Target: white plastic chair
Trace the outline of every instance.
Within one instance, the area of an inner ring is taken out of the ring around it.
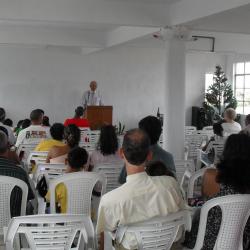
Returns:
[[[86,245],[88,244],[88,231],[86,226],[89,222],[87,218],[82,215],[36,215],[30,216],[16,217],[12,219],[9,225],[6,236],[6,250],[17,250],[22,249],[17,247],[18,244],[15,244],[18,238],[18,236],[22,235],[21,241],[24,235],[30,248],[24,248],[34,250],[45,249],[49,250],[54,249],[59,249],[68,250],[73,249],[78,250],[86,249]]]
[[[59,177],[65,173],[67,166],[64,164],[59,164],[43,163],[39,163],[37,166],[35,173],[33,175],[33,180],[35,184],[36,184],[39,179],[44,175],[46,179],[47,184],[49,185],[50,180],[52,180]]]
[[[185,147],[187,148],[188,154],[188,158],[196,160],[197,158],[197,150],[200,149],[201,149],[202,145],[206,143],[208,140],[208,139],[207,135],[201,134],[194,134],[186,136],[185,141]]]
[[[186,170],[188,170],[192,173],[196,172],[195,171],[195,167],[194,162],[193,160],[175,160],[174,163],[175,161],[176,173],[177,179],[179,183],[182,183],[183,177],[184,174]]]
[[[211,169],[215,169],[215,167],[214,167],[210,166],[212,167],[203,168],[190,175],[188,182],[187,193],[187,199],[192,198],[194,198],[194,195],[195,183],[198,179],[203,177],[206,171],[206,170]]]
[[[120,186],[119,182],[118,181],[120,174],[121,171],[124,165],[125,164],[121,161],[122,162],[117,162],[105,164],[100,164],[94,167],[93,172],[101,173],[105,175],[107,179],[106,192],[108,192]]]
[[[17,149],[17,155],[20,156],[20,155],[23,151],[23,155],[22,160],[25,164],[26,162],[28,157],[31,151],[35,151],[34,150],[39,143],[39,142],[35,143],[26,143],[20,144],[18,148]]]
[[[29,154],[29,155],[27,159],[27,161],[28,167],[29,169],[32,164],[32,162],[34,162],[36,166],[40,163],[44,163],[46,162],[47,154],[48,156],[48,151],[31,151]]]
[[[56,213],[56,205],[55,194],[56,186],[61,183],[65,185],[67,192],[67,213],[76,214],[81,214],[91,216],[91,199],[93,190],[95,185],[99,182],[102,184],[102,188],[101,195],[105,193],[106,187],[106,179],[104,176],[97,173],[89,172],[78,172],[66,174],[51,181],[49,186],[50,194],[50,205],[51,213]]]
[[[3,231],[4,227],[7,227],[9,222],[11,218],[11,213],[10,202],[11,194],[13,190],[15,187],[19,187],[21,189],[22,195],[20,212],[20,216],[25,215],[26,211],[27,198],[28,194],[28,188],[27,184],[23,181],[19,179],[11,177],[5,176],[0,176],[0,234],[3,235]]]
[[[188,211],[184,210],[176,213],[171,214],[165,217],[154,218],[145,222],[137,223],[132,225],[126,226],[119,226],[116,235],[117,235],[116,240],[117,242],[121,243],[125,233],[130,233],[134,234],[137,240],[138,246],[138,250],[150,250],[148,249],[157,250],[169,250],[177,236],[177,234],[181,226],[184,226],[186,230],[191,230],[191,217]]]
[[[100,133],[100,132],[101,131],[97,130],[90,131],[92,130],[88,131],[87,130],[86,135],[84,141],[80,143],[80,147],[81,146],[87,150],[87,151],[91,153],[92,151],[96,150],[97,144],[99,139]]]
[[[221,197],[215,198],[208,201],[202,206],[201,211],[199,227],[198,234],[195,246],[193,250],[199,250],[202,248],[204,240],[206,230],[207,220],[208,213],[211,208],[218,206],[222,209],[222,220],[218,236],[215,245],[214,250],[220,250],[224,249],[229,250],[243,250],[243,234],[247,221],[250,216],[250,195],[228,195]]]
[[[194,126],[185,126],[185,135],[190,135],[194,134],[197,130],[198,129]]]

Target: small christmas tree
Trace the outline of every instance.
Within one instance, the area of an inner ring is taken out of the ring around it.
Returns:
[[[218,65],[214,74],[213,80],[213,84],[209,87],[206,94],[205,95],[205,101],[203,105],[203,106],[205,113],[205,121],[206,119],[205,125],[212,125],[214,120],[218,120],[222,119],[222,115],[225,109],[229,108],[233,108],[236,109],[237,105],[237,101],[233,94],[233,92],[232,85],[227,82],[227,79],[224,72],[223,73],[222,67]]]

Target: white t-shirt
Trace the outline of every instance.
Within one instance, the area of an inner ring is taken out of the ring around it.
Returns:
[[[226,136],[230,136],[232,134],[238,134],[242,129],[240,124],[236,122],[232,122],[234,123],[222,123],[223,131],[223,135]]]
[[[38,143],[43,139],[51,138],[50,137],[49,129],[40,125],[32,125],[27,128],[20,131],[17,138],[16,145],[14,145],[18,148],[20,144],[25,143]]]

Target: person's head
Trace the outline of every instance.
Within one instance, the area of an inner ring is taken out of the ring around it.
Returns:
[[[250,114],[248,114],[245,119],[245,124],[246,126],[250,125]]]
[[[78,118],[82,117],[84,113],[84,111],[83,107],[79,106],[75,109],[75,117]]]
[[[16,128],[21,128],[23,121],[24,120],[19,120],[17,124]]]
[[[162,132],[162,128],[160,120],[156,117],[152,116],[148,116],[144,118],[139,122],[139,127],[140,129],[145,131],[148,135],[150,139],[151,145],[153,145],[157,143],[159,139]]]
[[[42,110],[38,109],[36,109],[32,111],[30,115],[30,118],[32,125],[41,125],[43,120],[43,114]]]
[[[50,127],[49,117],[47,116],[43,116],[43,118],[42,125],[48,127]]]
[[[91,91],[93,91],[94,92],[97,88],[97,82],[95,81],[91,81],[90,83],[90,87]]]
[[[147,163],[145,171],[150,176],[170,176],[174,178],[175,178],[174,174],[171,171],[170,172],[162,161],[151,161]]]
[[[86,150],[80,147],[74,147],[69,151],[67,161],[68,159],[68,167],[67,172],[73,172],[82,171],[85,167],[86,164],[88,160],[88,154]]]
[[[0,131],[0,155],[5,155],[7,152],[9,148],[8,137],[3,131]]]
[[[220,122],[213,124],[213,131],[215,135],[220,136],[222,137],[223,135],[223,130],[222,123]]]
[[[29,119],[24,119],[22,123],[21,128],[24,129],[30,126],[31,124],[31,120]]]
[[[5,109],[0,107],[0,122],[4,122],[6,115]]]
[[[250,192],[250,137],[245,134],[234,134],[229,136],[226,142],[222,156],[221,161],[217,165],[218,173],[217,178],[217,182],[223,185],[228,186],[232,188],[237,192],[241,193],[245,193]]]
[[[120,151],[121,156],[125,161],[128,174],[129,174],[128,167],[131,167],[131,169],[136,169],[136,167],[145,169],[144,168],[147,161],[152,159],[152,154],[150,150],[150,140],[148,136],[143,130],[139,129],[134,129],[127,132],[124,137],[122,148]]]
[[[8,126],[11,127],[13,126],[13,121],[10,119],[8,118],[4,120],[3,124]]]
[[[115,127],[111,125],[106,125],[101,128],[100,138],[99,139],[98,148],[103,155],[111,155],[116,153],[118,149],[118,139],[116,134]]]
[[[8,131],[5,127],[1,126],[0,127],[0,131],[4,132],[8,137]]]
[[[55,123],[51,126],[50,131],[51,137],[55,140],[62,141],[64,137],[64,125],[60,123]]]
[[[229,108],[225,110],[224,113],[224,118],[226,122],[231,122],[235,120],[236,119],[236,115],[237,115],[235,110],[233,108]]]
[[[68,126],[64,128],[64,138],[68,146],[71,148],[78,146],[80,141],[80,130],[76,125],[72,124],[68,125]]]

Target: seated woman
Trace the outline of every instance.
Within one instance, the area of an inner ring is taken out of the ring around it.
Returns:
[[[97,149],[91,154],[90,159],[90,165],[92,168],[98,165],[99,164],[106,163],[113,163],[113,162],[117,163],[121,163],[123,162],[118,153],[118,140],[114,126],[110,125],[107,125],[103,127],[102,126],[99,141]]]
[[[65,126],[67,126],[71,124],[75,124],[78,127],[85,128],[89,128],[90,126],[89,122],[86,118],[82,117],[84,116],[84,111],[83,107],[80,106],[76,108],[74,118],[70,118],[65,120],[64,125]]]
[[[49,150],[46,162],[49,163],[64,163],[65,165],[66,161],[67,155],[71,149],[79,145],[80,137],[80,132],[79,128],[75,125],[72,124],[64,128],[64,139],[66,143],[66,145],[62,146],[54,146]]]
[[[217,172],[210,173],[210,185],[216,181],[219,186],[219,192],[215,195],[212,198],[236,194],[250,194],[250,136],[243,134],[236,134],[229,137],[226,143],[221,162],[217,166]],[[213,249],[216,241],[217,236],[219,232],[222,216],[221,209],[218,207],[214,207],[209,211],[207,221],[205,238],[204,239],[204,244],[202,250],[208,250]],[[194,216],[192,228],[191,232],[186,232],[185,240],[183,244],[189,248],[193,248],[195,244],[198,231],[199,223],[199,210]],[[250,217],[244,231],[243,249],[248,250],[250,249]],[[207,197],[213,194],[208,192]]]
[[[47,139],[43,140],[39,143],[35,149],[35,151],[48,151],[54,146],[64,146],[65,144],[63,143],[64,129],[64,125],[60,123],[54,123],[50,128],[50,134],[52,138],[51,139]]]
[[[85,149],[78,147],[74,147],[76,148],[71,149],[69,153],[68,152],[67,163],[67,167],[66,174],[76,172],[84,171],[88,170],[86,165],[88,160],[88,154]],[[56,186],[55,194],[55,198],[56,202],[58,205],[58,209],[60,213],[66,213],[67,211],[67,191],[65,186],[62,182]],[[51,201],[50,200],[50,196],[49,191],[45,197],[47,202]]]
[[[228,136],[232,134],[236,134],[240,132],[241,130],[242,129],[240,124],[234,121],[236,119],[236,115],[237,115],[235,110],[231,108],[229,108],[225,110],[224,114],[224,118],[225,122],[222,125],[224,133],[224,136]]]

